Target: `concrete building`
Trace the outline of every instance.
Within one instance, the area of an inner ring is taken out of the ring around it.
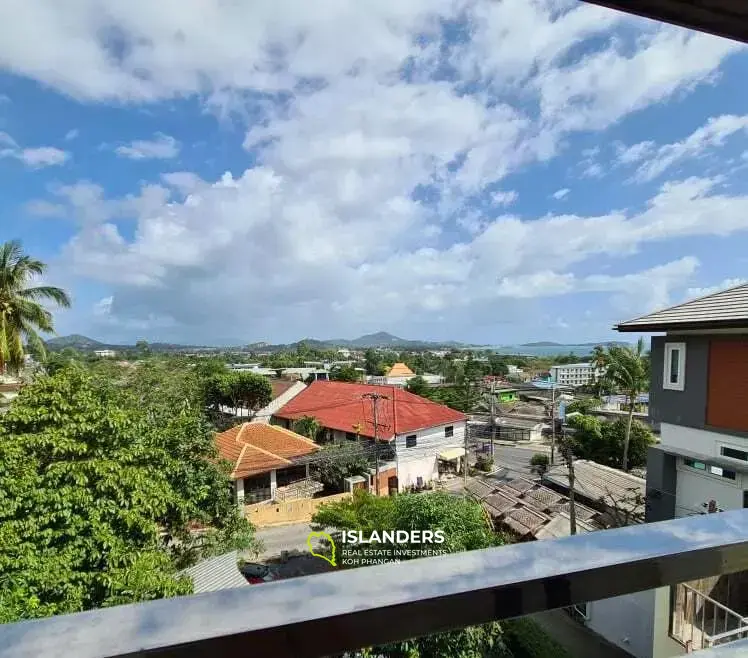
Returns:
[[[406,364],[400,362],[393,365],[384,376],[370,376],[366,379],[368,383],[378,385],[398,386],[402,387],[406,386],[409,380],[417,376]],[[429,384],[441,384],[445,380],[441,375],[423,374],[419,375]]]
[[[666,334],[652,338],[649,413],[660,427],[661,443],[649,449],[646,488],[647,505],[646,520],[650,522],[748,507],[748,285],[744,284],[619,324],[617,331],[636,333],[654,332]],[[748,633],[748,571],[711,579],[681,584],[669,590],[670,630],[663,643],[674,642],[682,653],[726,642]],[[677,654],[660,653],[655,658]]]
[[[117,356],[117,352],[115,350],[107,349],[101,350],[95,350],[94,353],[97,357],[104,358],[114,358]]]
[[[368,447],[367,453],[373,457],[375,431],[372,400],[364,396],[374,394],[381,396],[377,402],[376,438],[379,442],[377,450],[380,460],[380,490],[384,492],[394,489],[402,491],[412,486],[425,485],[439,478],[442,471],[459,469],[463,458],[467,417],[462,413],[408,392],[397,386],[382,386],[332,381],[328,382],[318,381],[310,385],[274,414],[272,421],[290,429],[296,420],[309,416],[316,418],[324,429],[322,440],[343,442],[358,441]]]
[[[318,451],[320,447],[312,441],[287,429],[263,423],[244,423],[216,435],[216,443],[219,456],[233,465],[230,476],[235,486],[235,495],[238,504],[255,503],[277,499],[277,489],[301,482],[306,482],[309,477],[309,463],[304,458]],[[316,488],[321,491],[322,486]]]
[[[550,368],[550,375],[551,381],[563,386],[577,387],[594,383],[599,377],[601,372],[590,363],[575,363],[573,364],[555,365]]]

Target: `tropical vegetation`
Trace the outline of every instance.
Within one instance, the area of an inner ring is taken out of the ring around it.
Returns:
[[[36,279],[44,275],[47,268],[46,264],[25,254],[19,241],[9,241],[0,245],[0,374],[6,371],[16,374],[23,367],[25,354],[30,351],[38,357],[43,358],[45,354],[45,347],[39,333],[54,333],[54,325],[52,313],[44,306],[44,302],[49,302],[66,309],[71,303],[68,294],[60,288],[46,285],[34,285]]]

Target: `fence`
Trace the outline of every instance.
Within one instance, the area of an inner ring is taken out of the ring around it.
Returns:
[[[346,493],[317,498],[309,498],[275,503],[268,502],[251,505],[246,505],[244,509],[245,517],[257,527],[263,527],[296,523],[309,522],[321,504],[342,500],[350,495]]]
[[[713,647],[740,639],[748,638],[748,618],[742,615],[687,584],[681,583],[674,588],[675,607],[673,615],[672,635],[690,651],[694,651]]]

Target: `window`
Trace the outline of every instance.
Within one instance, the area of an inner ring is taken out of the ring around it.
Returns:
[[[748,461],[748,451],[745,451],[723,446],[721,449],[721,454],[722,456],[743,461]]]
[[[351,432],[346,432],[346,436],[345,434],[346,440],[352,441],[355,441],[356,439],[356,434]]]
[[[415,435],[410,435],[406,436],[406,448],[416,447],[417,443],[417,435],[413,434]]]
[[[444,432],[445,438],[448,438],[453,437],[454,433],[454,427],[452,426],[446,426]]]
[[[731,470],[725,469],[721,467],[689,459],[684,459],[684,465],[688,467],[708,473],[712,475],[732,480],[736,480],[736,472]]]
[[[686,348],[685,343],[665,343],[663,385],[664,389],[683,391],[685,383],[685,360]]]

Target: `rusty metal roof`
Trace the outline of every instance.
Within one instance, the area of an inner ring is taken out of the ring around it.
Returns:
[[[591,3],[656,20],[689,28],[748,43],[748,4],[743,0],[586,0]]]
[[[748,284],[742,284],[673,306],[618,324],[615,329],[622,332],[666,331],[729,328],[748,328]]]

